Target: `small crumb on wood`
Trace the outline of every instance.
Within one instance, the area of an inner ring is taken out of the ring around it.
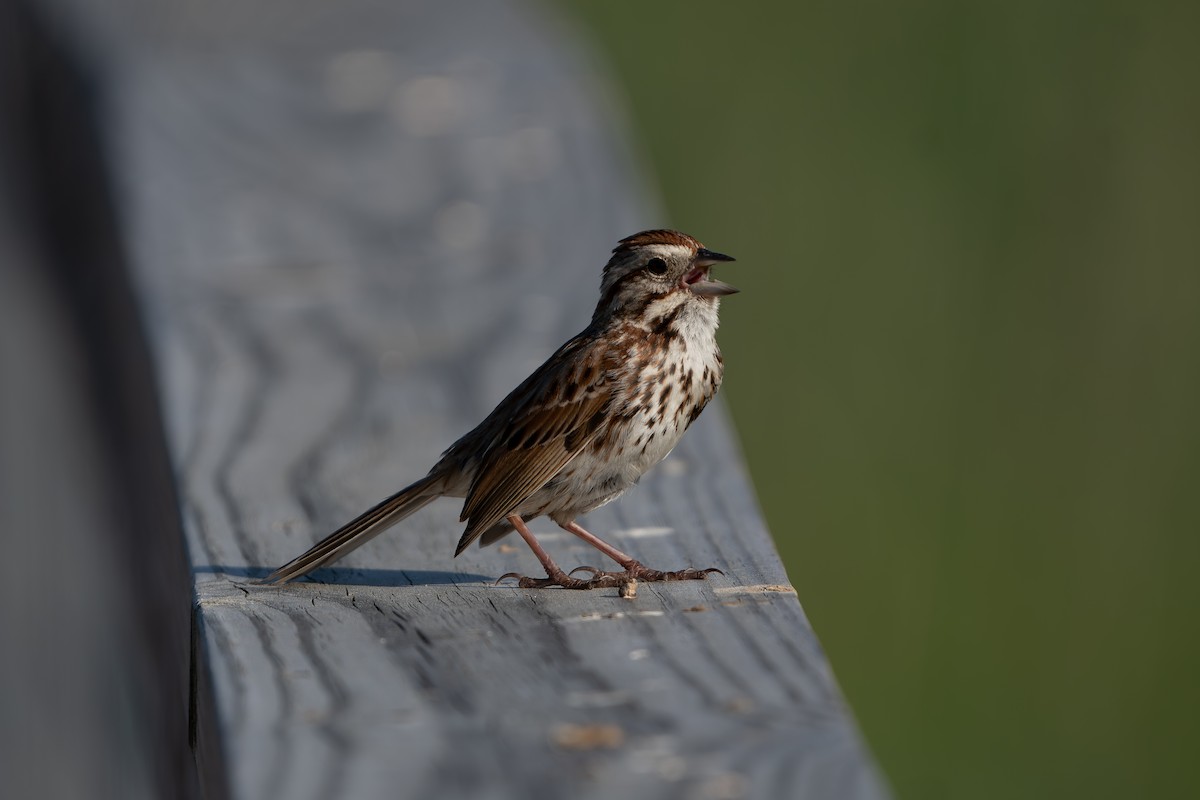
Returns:
[[[497,551],[501,553],[512,553],[517,552],[519,548],[511,544],[506,543],[502,543],[497,546]]]
[[[616,724],[563,724],[556,727],[552,734],[553,743],[564,749],[577,750],[614,749],[620,747],[624,742],[624,731]]]
[[[707,611],[707,607],[703,605],[696,605],[691,607],[684,609],[684,613],[691,613]]]
[[[635,599],[637,594],[638,581],[632,578],[621,583],[618,589],[619,596],[624,599]]]

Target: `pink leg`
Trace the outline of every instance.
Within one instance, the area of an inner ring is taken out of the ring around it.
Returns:
[[[651,582],[681,580],[704,580],[712,571],[723,575],[720,569],[712,568],[703,570],[689,569],[667,572],[651,569],[645,566],[635,559],[594,535],[573,520],[560,526],[594,547],[620,565],[625,572],[606,572],[587,566],[577,567],[571,574],[582,569],[593,573],[592,583],[604,581],[636,579]]]
[[[546,579],[537,579],[519,575],[515,573],[508,573],[498,578],[497,583],[509,577],[517,578],[520,588],[540,588],[552,586],[560,586],[564,588],[581,589],[599,588],[591,582],[572,578],[557,565],[529,530],[522,518],[516,514],[511,514],[507,518],[538,559],[547,574]]]
[[[585,529],[573,520],[565,524],[560,524],[561,527],[591,545],[626,569],[633,565],[639,565],[635,559],[609,544]]]

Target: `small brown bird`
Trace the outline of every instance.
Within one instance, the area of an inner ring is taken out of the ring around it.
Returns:
[[[466,498],[460,519],[468,524],[456,548],[456,556],[477,540],[488,546],[516,529],[545,568],[546,578],[515,576],[523,589],[553,586],[575,589],[621,586],[630,582],[704,579],[713,569],[653,570],[582,528],[574,519],[617,498],[636,483],[645,472],[666,457],[719,389],[724,365],[716,340],[719,299],[738,290],[709,276],[712,265],[735,259],[706,249],[696,239],[676,231],[650,229],[621,240],[604,269],[600,297],[589,326],[567,342],[499,404],[485,420],[451,446],[426,476],[370,509],[267,577],[265,582],[284,583],[334,561],[441,496]],[[565,573],[541,546],[524,523],[543,514],[618,563],[622,571],[607,572],[588,566]],[[580,569],[592,573],[588,580],[570,577]]]

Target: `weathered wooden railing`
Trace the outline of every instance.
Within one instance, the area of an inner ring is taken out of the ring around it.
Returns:
[[[308,582],[268,588],[252,582],[355,513],[414,478],[589,316],[605,255],[618,237],[665,221],[646,198],[619,126],[576,42],[540,8],[507,2],[166,2],[57,0],[47,6],[90,89],[88,113],[111,185],[114,225],[149,343],[194,582],[192,736],[202,794],[237,798],[468,797],[878,797],[884,792],[760,517],[723,408],[710,408],[671,457],[626,498],[591,515],[589,525],[653,565],[720,567],[726,575],[703,582],[645,586],[629,601],[614,592],[528,591],[492,583],[499,573],[538,568],[525,548],[502,545],[450,558],[460,530],[455,503],[436,504]],[[565,565],[595,557],[541,521],[533,526]],[[709,243],[737,254],[736,240]]]

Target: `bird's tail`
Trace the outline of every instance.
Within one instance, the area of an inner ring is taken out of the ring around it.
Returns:
[[[394,494],[335,531],[302,555],[282,566],[263,579],[263,583],[281,584],[306,574],[347,554],[442,495],[441,487],[442,477],[431,475]]]

